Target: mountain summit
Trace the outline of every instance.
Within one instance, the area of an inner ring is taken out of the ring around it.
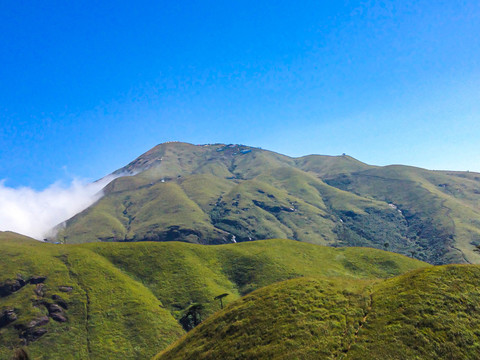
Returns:
[[[105,196],[93,205],[67,221],[57,236],[57,241],[64,243],[77,243],[101,241],[181,241],[204,244],[217,244],[276,238],[285,238],[331,246],[368,246],[401,253],[435,264],[454,263],[480,263],[480,255],[476,250],[480,242],[480,174],[467,172],[432,171],[400,165],[380,167],[367,165],[347,155],[335,156],[312,155],[294,158],[258,148],[235,144],[194,145],[180,142],[170,142],[158,145],[113,174],[122,176],[109,183],[104,190]]]

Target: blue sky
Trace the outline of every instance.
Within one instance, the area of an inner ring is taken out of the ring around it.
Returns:
[[[365,162],[378,165],[399,163],[427,168],[480,171],[480,3],[476,1],[136,1],[46,1],[4,1],[0,4],[0,177],[10,187],[28,186],[40,190],[58,180],[68,181],[73,177],[97,179],[121,167],[158,143],[175,140],[197,143],[244,143],[295,156],[314,153],[331,155],[347,153]]]

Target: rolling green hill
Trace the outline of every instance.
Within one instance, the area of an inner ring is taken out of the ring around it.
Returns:
[[[480,265],[449,265],[420,269],[385,281],[354,280],[319,278],[304,278],[289,280],[264,287],[236,301],[201,324],[176,343],[156,356],[154,360],[223,359],[338,359],[480,359]]]
[[[43,243],[12,233],[0,233],[0,251],[2,258],[0,265],[0,359],[9,359],[15,348],[24,344],[33,359],[146,359],[165,348],[185,333],[184,327],[189,324],[188,312],[194,306],[200,306],[198,313],[201,319],[205,319],[220,309],[220,303],[215,297],[222,294],[228,294],[223,300],[226,305],[256,289],[279,281],[306,276],[320,276],[345,282],[357,279],[362,283],[371,279],[387,278],[430,265],[397,254],[369,248],[334,248],[287,240],[272,240],[213,246],[206,246],[176,242],[94,243],[75,245],[56,245]]]
[[[414,257],[433,264],[458,263],[480,263],[480,253],[476,251],[480,241],[480,174],[472,173],[430,171],[406,166],[369,166],[346,155],[338,156],[311,155],[298,158],[292,158],[272,152],[247,146],[218,144],[198,146],[184,143],[165,143],[157,146],[113,174],[120,176],[104,189],[105,197],[61,226],[56,241],[69,244],[104,241],[181,241],[204,244],[218,244],[275,238],[285,238],[329,246],[365,246],[384,249]]]
[[[152,355],[152,347],[164,347],[183,333],[182,328],[149,289],[126,275],[107,260],[91,251],[78,247],[68,247],[43,244],[33,240],[20,242],[13,236],[7,234],[0,236],[0,249],[2,256],[0,267],[0,359],[9,359],[13,352],[12,348],[25,344],[33,359],[78,359],[147,358]]]

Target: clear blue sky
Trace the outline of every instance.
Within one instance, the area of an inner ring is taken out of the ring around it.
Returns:
[[[479,0],[418,1],[52,1],[1,1],[0,9],[0,179],[7,179],[7,186],[30,186],[40,190],[55,181],[72,175],[96,179],[119,168],[158,143],[175,140],[197,143],[244,143],[296,156],[314,153],[332,155],[346,153],[368,163],[380,165],[399,163],[429,168],[480,171],[480,4]]]

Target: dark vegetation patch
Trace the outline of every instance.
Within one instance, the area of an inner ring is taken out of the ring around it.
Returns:
[[[396,210],[380,210],[369,208],[365,210],[366,214],[357,214],[351,211],[337,213],[342,222],[334,229],[340,239],[339,246],[366,246],[395,252],[420,259],[433,264],[440,262],[453,242],[452,235],[440,228],[436,228],[430,219],[422,219],[416,215],[412,215],[407,212],[403,213]]]

